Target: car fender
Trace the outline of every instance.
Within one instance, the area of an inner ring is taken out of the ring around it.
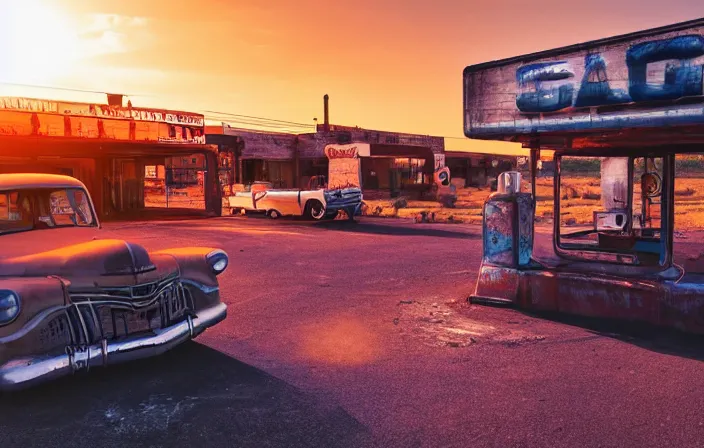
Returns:
[[[302,193],[301,208],[302,212],[305,210],[307,202],[313,199],[320,201],[324,208],[326,207],[326,202],[324,194],[324,190],[313,190],[309,191],[306,191]]]
[[[58,329],[49,330],[49,325],[55,319],[64,316],[70,305],[70,300],[67,293],[68,281],[55,277],[29,277],[27,278],[8,278],[0,279],[0,290],[6,290],[13,291],[19,298],[20,303],[18,316],[5,325],[0,326],[0,364],[15,356],[19,356],[34,352],[41,353],[56,349],[61,350],[66,344],[67,340],[58,340],[48,335],[58,335]],[[64,325],[64,336],[68,337],[68,327]]]
[[[216,275],[212,270],[207,260],[208,255],[217,251],[224,252],[221,249],[208,247],[187,247],[183,248],[175,248],[162,250],[152,253],[157,256],[164,255],[168,255],[172,257],[177,261],[179,268],[179,275],[181,280],[189,289],[196,299],[196,311],[216,304],[220,301],[219,290],[219,282]]]
[[[64,307],[70,303],[66,289],[70,283],[58,277],[28,277],[26,278],[0,278],[0,290],[7,290],[12,291],[18,295],[20,300],[20,308],[19,315],[12,323],[0,326],[0,336],[4,336],[20,328],[38,314],[47,309],[55,307]]]

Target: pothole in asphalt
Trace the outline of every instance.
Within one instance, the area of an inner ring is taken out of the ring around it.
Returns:
[[[496,344],[508,347],[517,347],[545,340],[545,336],[536,333],[532,328],[534,320],[510,311],[472,306],[463,301],[454,300],[444,303],[437,296],[428,299],[414,300],[403,300],[398,303],[399,315],[393,322],[401,333],[420,339],[426,346],[462,348],[478,344]]]

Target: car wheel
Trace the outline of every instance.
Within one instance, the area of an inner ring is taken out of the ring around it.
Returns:
[[[275,210],[270,210],[268,214],[269,218],[274,219],[278,219],[280,216],[279,212]]]
[[[326,212],[325,208],[321,202],[317,200],[311,200],[306,203],[306,211],[305,216],[310,219],[316,220],[320,220],[324,218]]]
[[[231,210],[231,214],[234,215],[240,215],[242,211],[240,208],[234,208]]]

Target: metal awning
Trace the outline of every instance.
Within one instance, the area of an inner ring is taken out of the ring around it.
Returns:
[[[469,66],[464,69],[464,132],[468,138],[519,142],[530,148],[577,149],[633,147],[638,148],[687,143],[704,143],[704,96],[701,60],[704,55],[704,17],[696,20],[507,59]],[[665,62],[679,59],[683,64],[675,68]]]
[[[432,173],[435,167],[434,154],[430,147],[406,145],[382,144],[370,144],[370,157],[383,157],[406,158],[424,159],[426,162],[423,167],[424,172]]]
[[[43,156],[66,157],[98,158],[105,157],[137,157],[160,156],[166,157],[208,152],[217,153],[217,146],[202,144],[164,143],[149,141],[129,141],[108,139],[78,138],[43,136],[0,136],[0,145],[3,149],[2,156]]]

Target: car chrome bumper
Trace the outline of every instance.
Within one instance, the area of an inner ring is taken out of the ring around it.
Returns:
[[[350,209],[354,208],[354,215],[356,216],[362,214],[362,201],[350,201],[345,203],[339,203],[329,204],[326,208],[326,215],[330,216],[335,215],[340,211],[344,211],[346,212]]]
[[[0,366],[0,390],[5,391],[23,389],[83,370],[88,370],[92,367],[106,366],[159,355],[199,335],[206,329],[224,320],[227,314],[227,306],[221,303],[217,305],[199,312],[196,317],[187,316],[187,320],[163,329],[155,330],[153,334],[110,342],[103,339],[103,343],[79,349],[69,348],[66,354],[49,357],[38,356],[14,359]]]

